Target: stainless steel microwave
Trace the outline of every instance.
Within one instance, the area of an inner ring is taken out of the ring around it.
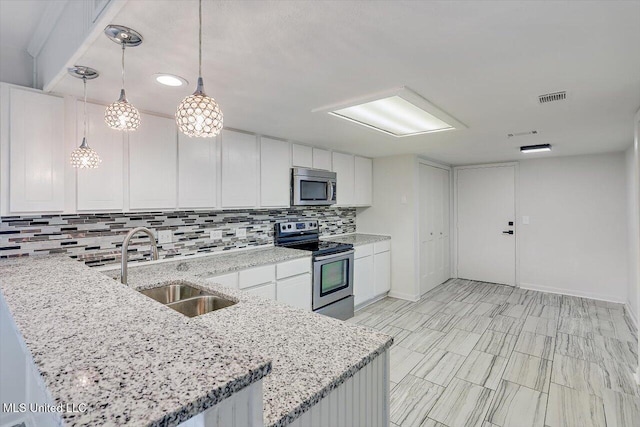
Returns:
[[[331,205],[336,203],[336,196],[337,192],[336,183],[336,173],[324,170],[303,168],[292,168],[291,177],[291,206],[298,206],[321,205]]]

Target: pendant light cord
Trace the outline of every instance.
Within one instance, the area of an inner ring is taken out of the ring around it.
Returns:
[[[125,85],[125,44],[123,41],[122,46],[122,59],[121,63],[122,67],[122,88],[124,91]]]
[[[199,73],[199,77],[202,77],[201,69],[202,59],[202,0],[199,0]]]
[[[87,81],[86,77],[83,77],[83,81],[84,99],[84,107],[83,128],[83,141],[86,141],[87,127]]]

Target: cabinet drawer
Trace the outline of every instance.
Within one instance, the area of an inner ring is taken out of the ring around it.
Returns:
[[[277,279],[281,279],[298,275],[310,272],[311,268],[311,263],[310,258],[304,258],[277,264],[276,269]]]
[[[244,291],[252,295],[274,300],[276,299],[276,283],[268,283],[263,285],[250,288]]]
[[[374,253],[379,253],[383,252],[388,251],[391,249],[391,240],[386,240],[374,243]]]
[[[235,289],[238,289],[238,273],[235,272],[217,276],[212,277],[205,280],[210,283],[220,284],[220,285]]]
[[[357,246],[355,247],[355,251],[354,258],[356,259],[372,255],[374,247],[373,244],[368,244],[366,245]]]
[[[245,270],[239,272],[239,288],[242,289],[257,285],[275,281],[275,265],[266,265],[268,266],[263,266]]]

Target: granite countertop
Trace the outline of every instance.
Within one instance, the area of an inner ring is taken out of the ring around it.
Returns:
[[[187,271],[178,271],[176,263],[166,263],[173,265],[173,270],[166,268],[160,273],[149,271],[149,267],[133,267],[129,269],[129,284],[138,290],[155,287],[159,273],[166,280],[183,280],[197,287],[241,299],[245,304],[238,304],[229,308],[190,319],[190,323],[210,328],[226,340],[239,342],[272,361],[272,371],[263,379],[264,426],[286,426],[360,369],[392,345],[393,338],[363,327],[291,307],[278,302],[249,295],[244,292],[227,288],[206,281],[201,271],[209,272],[213,269],[189,266]],[[216,262],[216,257],[206,257],[201,260],[182,260],[190,264],[196,262]],[[309,252],[287,249],[309,257]],[[145,270],[144,274],[134,270]]]
[[[161,279],[166,274],[174,273],[178,264],[187,263],[188,267],[189,277],[196,277],[205,278],[268,264],[273,264],[311,256],[308,252],[276,246],[265,248],[248,249],[230,252],[214,253],[206,256],[196,257],[178,257],[170,261],[166,259],[154,262],[129,263],[128,272],[128,282],[132,283],[138,280],[143,280],[148,282],[151,277]],[[114,265],[109,268],[99,268],[103,273],[114,278],[120,278],[120,265]]]
[[[357,233],[352,234],[335,236],[328,236],[321,238],[324,240],[328,240],[336,242],[343,243],[351,244],[357,246],[364,245],[391,239],[391,236],[369,234]]]
[[[65,426],[118,424],[174,426],[217,403],[268,374],[272,367],[267,357],[216,333],[215,329],[195,322],[99,272],[65,256],[53,256],[14,258],[0,261],[0,288],[15,323],[55,404],[85,403],[90,411],[83,413],[65,413],[61,415]]]
[[[263,378],[265,426],[286,426],[390,346],[394,339],[369,329],[298,309],[207,282],[206,277],[244,268],[310,256],[308,252],[279,248],[268,248],[141,266],[129,265],[129,288],[102,273],[63,256],[33,257],[0,261],[1,290],[18,327],[55,402],[86,402],[92,410],[88,413],[63,415],[66,425],[90,424],[176,425],[256,381]],[[189,319],[133,290],[152,287],[171,280],[181,280],[238,302],[234,306]],[[80,387],[77,382],[88,375],[93,380]],[[178,271],[177,264],[187,263],[187,271]]]

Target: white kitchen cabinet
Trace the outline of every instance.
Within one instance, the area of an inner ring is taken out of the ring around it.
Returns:
[[[9,210],[14,213],[21,212],[62,212],[65,207],[65,182],[64,178],[67,153],[65,147],[64,120],[65,107],[63,98],[28,90],[10,87],[9,94]]]
[[[275,282],[275,265],[266,265],[258,267],[239,271],[239,288],[243,289],[262,284],[270,282]]]
[[[206,279],[207,282],[217,284],[234,289],[238,289],[238,273],[236,272],[226,274],[212,277]]]
[[[262,137],[260,141],[260,205],[263,207],[290,207],[290,175],[291,161],[290,156],[291,150],[288,142]]]
[[[244,291],[252,295],[274,300],[276,299],[276,284],[272,282],[273,283],[268,283],[258,286],[253,287],[245,290]]]
[[[221,138],[222,176],[222,208],[254,207],[258,206],[258,184],[259,156],[256,136],[227,130],[223,130]]]
[[[313,168],[316,169],[328,170],[332,170],[332,156],[330,151],[328,150],[313,147]]]
[[[354,158],[354,204],[357,206],[372,206],[372,159],[356,156]]]
[[[131,209],[169,209],[176,208],[177,202],[177,130],[174,119],[145,114],[141,114],[141,122],[138,129],[128,133],[129,143],[129,203]]]
[[[312,305],[312,293],[311,274],[308,273],[280,280],[277,281],[277,300],[286,304],[309,311],[311,311]]]
[[[217,206],[217,174],[218,168],[217,145],[217,138],[190,138],[179,131],[178,136],[178,208],[212,208]]]
[[[372,254],[364,257],[354,259],[354,303],[356,307],[365,302],[371,300],[374,296],[374,262]]]
[[[313,168],[313,148],[311,147],[293,143],[292,146],[292,165],[296,167]]]
[[[337,175],[337,205],[342,206],[349,206],[354,204],[354,155],[332,152],[332,162],[333,170]]]
[[[391,263],[391,251],[384,251],[386,252],[375,253],[373,257],[374,273],[374,295],[378,296],[389,292],[391,285],[391,273],[390,269]]]
[[[105,106],[96,104],[87,104],[87,142],[98,154],[102,161],[97,169],[76,169],[77,185],[77,210],[122,210],[124,206],[124,138],[126,137],[124,133],[110,128],[104,124]],[[83,135],[83,102],[79,101],[76,104],[76,134],[75,139],[80,145]]]

